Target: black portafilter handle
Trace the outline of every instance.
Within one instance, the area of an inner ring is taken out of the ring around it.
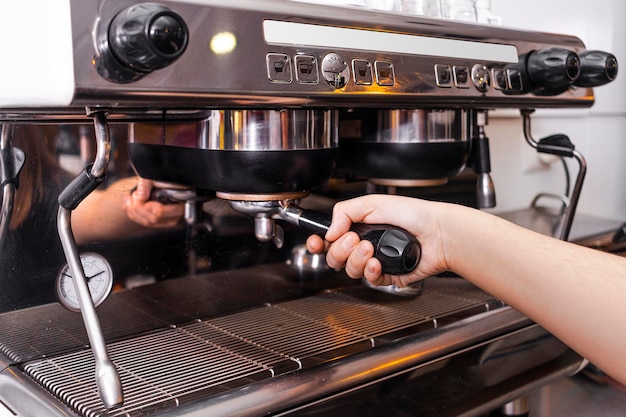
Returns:
[[[374,246],[374,257],[380,261],[383,273],[394,275],[403,275],[412,272],[417,266],[421,257],[421,244],[412,234],[402,228],[383,224],[373,224],[357,223],[352,225],[351,230],[357,233],[361,240],[369,240]],[[324,236],[331,224],[330,216],[324,213],[306,209],[302,209],[298,221],[298,226],[311,233]]]

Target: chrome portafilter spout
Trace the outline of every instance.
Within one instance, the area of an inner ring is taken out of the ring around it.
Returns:
[[[284,241],[284,233],[283,228],[276,224],[275,219],[282,219],[282,206],[280,201],[241,201],[231,200],[229,202],[232,208],[236,211],[254,218],[255,237],[262,242],[273,242],[278,249],[282,248]]]
[[[151,192],[150,199],[158,201],[164,204],[184,203],[185,236],[185,248],[188,261],[189,273],[193,275],[197,274],[197,255],[194,246],[194,240],[200,229],[204,228],[208,232],[212,231],[211,222],[205,219],[205,214],[203,210],[203,204],[208,201],[214,198],[214,193],[205,193],[200,190],[168,184],[159,183],[157,182]]]
[[[282,220],[288,223],[299,227],[306,231],[323,237],[330,227],[331,219],[328,214],[300,207],[295,200],[284,200],[280,201],[229,201],[234,210],[255,217],[255,234],[260,241],[272,241],[280,248],[284,241],[284,233],[281,227],[275,224],[275,220]],[[384,273],[395,275],[401,275],[411,273],[417,266],[421,256],[421,244],[412,234],[402,228],[386,225],[374,225],[358,223],[353,225],[351,229],[357,233],[361,239],[370,241],[373,245],[375,250],[374,255],[381,263]]]
[[[475,136],[473,140],[472,159],[473,168],[477,175],[476,198],[478,208],[492,208],[496,206],[496,202],[495,187],[491,175],[489,140],[485,133],[484,127],[487,123],[487,111],[477,111],[475,116]]]

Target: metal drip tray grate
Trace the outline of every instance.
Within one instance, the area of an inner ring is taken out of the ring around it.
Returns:
[[[441,289],[425,291],[420,297],[410,299],[376,294],[376,303],[370,300],[372,291],[357,287],[264,306],[220,317],[204,319],[108,344],[109,353],[120,374],[124,390],[125,401],[122,407],[107,412],[100,401],[93,376],[95,365],[89,349],[25,363],[23,367],[26,373],[82,416],[131,416],[147,414],[234,389],[250,383],[305,368],[368,349],[412,329],[436,327],[438,319],[445,317],[465,318],[477,309],[484,311],[501,304],[485,293],[473,290]]]

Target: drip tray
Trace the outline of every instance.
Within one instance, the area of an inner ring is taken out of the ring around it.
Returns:
[[[474,314],[501,307],[501,303],[471,286],[454,286],[427,287],[418,298],[403,298],[385,294],[359,286],[335,291],[325,291],[316,295],[262,306],[218,317],[194,320],[107,344],[109,353],[121,376],[125,399],[123,406],[107,412],[100,400],[94,378],[95,364],[90,350],[82,350],[27,362],[22,367],[26,373],[81,416],[135,416],[148,414],[226,392],[253,382],[272,379],[276,376],[321,364],[389,343],[401,337],[462,319]]]

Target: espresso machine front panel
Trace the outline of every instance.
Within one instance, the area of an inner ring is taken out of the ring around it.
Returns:
[[[74,108],[81,115],[85,106],[117,109],[211,108],[314,107],[345,106],[386,108],[445,107],[541,107],[590,106],[593,102],[592,86],[614,76],[617,68],[608,68],[599,80],[587,75],[584,44],[576,37],[532,32],[377,12],[355,8],[343,8],[270,0],[231,2],[215,0],[139,3],[117,0],[92,1],[66,0],[58,8],[56,21],[72,24],[34,27],[28,39],[35,38],[40,48],[58,49],[61,55],[55,65],[63,69],[64,79],[56,89],[49,89],[39,103],[29,95],[2,96],[0,107],[50,106],[48,115]],[[25,65],[38,86],[48,79],[48,67],[26,55],[24,60],[7,63],[6,75],[23,71]],[[22,77],[12,77],[2,81],[15,90],[32,88]],[[15,15],[27,19],[30,12],[26,6],[13,6]],[[27,41],[17,37],[11,41],[29,47]],[[54,27],[54,36],[46,35]]]
[[[0,405],[21,416],[361,415],[483,415],[521,397],[533,389],[578,371],[586,361],[524,316],[456,276],[435,276],[408,288],[372,288],[326,266],[324,255],[309,255],[302,245],[309,233],[325,233],[333,206],[340,198],[373,190],[410,194],[417,189],[434,189],[473,170],[482,194],[477,207],[494,206],[486,129],[488,110],[499,108],[520,109],[527,116],[536,108],[585,108],[594,104],[593,88],[614,80],[618,63],[610,53],[587,50],[579,38],[369,10],[277,0],[190,0],[147,2],[124,0],[45,0],[2,4],[0,19],[16,36],[2,36],[0,48],[9,57],[0,69],[0,156],[3,191],[0,230]],[[137,191],[137,176],[154,181],[150,200],[182,209],[172,227],[147,229],[121,221],[116,211]],[[413,269],[421,257],[420,241],[388,226],[361,235],[378,243],[390,234],[404,267]],[[78,225],[87,201],[96,201],[90,220]],[[567,154],[566,141],[551,142],[548,150]],[[92,200],[104,192],[112,199]]]

